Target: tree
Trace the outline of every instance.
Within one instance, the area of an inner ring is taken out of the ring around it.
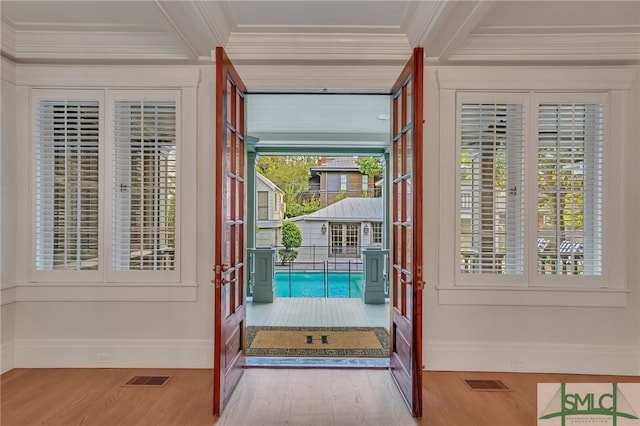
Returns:
[[[300,203],[299,199],[301,194],[307,191],[309,187],[310,168],[317,164],[317,157],[309,156],[260,156],[256,164],[256,170],[267,178],[284,191],[285,195],[286,210],[285,216],[290,217],[313,212],[320,208],[320,204],[312,201],[306,203]]]
[[[314,212],[322,208],[322,205],[318,197],[313,197],[310,199],[306,199],[299,203],[287,203],[286,206],[285,217],[294,217],[309,214]]]
[[[302,235],[300,230],[294,222],[285,222],[282,227],[282,242],[283,248],[279,250],[280,258],[283,263],[292,261],[297,258],[298,252],[295,248],[300,247],[302,243]]]
[[[378,157],[358,157],[355,161],[359,168],[360,173],[368,176],[376,178],[382,176],[383,169],[381,159]]]

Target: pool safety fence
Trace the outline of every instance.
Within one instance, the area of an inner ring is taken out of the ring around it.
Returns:
[[[285,282],[288,286],[288,291],[276,290],[278,296],[291,297],[320,297],[324,298],[345,297],[360,297],[362,293],[363,262],[359,260],[352,260],[340,261],[325,259],[318,265],[311,265],[307,262],[288,262],[285,267],[276,268],[276,275],[286,277]],[[317,288],[321,283],[321,289]],[[306,285],[307,291],[303,290]],[[300,287],[304,288],[300,291]]]

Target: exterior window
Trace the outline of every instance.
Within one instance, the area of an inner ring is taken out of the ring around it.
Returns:
[[[461,136],[459,190],[460,219],[460,268],[466,273],[522,274],[524,269],[523,230],[523,163],[524,159],[523,142],[523,106],[518,104],[463,104],[461,114]]]
[[[544,220],[538,222],[537,236],[539,243],[537,274],[569,274],[602,275],[602,269],[602,206],[603,106],[599,104],[540,104],[538,108],[538,185],[537,192],[538,214],[543,216]]]
[[[326,178],[326,188],[327,192],[337,192],[340,190],[341,180],[341,176],[334,173],[325,173],[324,175]]]
[[[362,190],[363,192],[367,192],[369,189],[369,176],[365,175],[362,175]]]
[[[382,223],[380,222],[373,222],[375,223],[371,223],[371,243],[374,244],[382,244]]]
[[[99,158],[101,146],[99,138],[100,117],[98,101],[71,101],[41,100],[36,104],[35,179],[36,204],[35,209],[35,270],[97,270],[99,255],[99,177],[100,171]]]
[[[458,233],[458,271],[462,282],[478,280],[481,275],[505,275],[535,282],[544,282],[544,276],[603,275],[602,205],[604,113],[602,102],[572,103],[546,102],[562,95],[548,94],[518,103],[488,103],[466,102],[463,96],[458,103],[459,172],[457,181]],[[531,107],[534,131],[525,132],[525,110]],[[531,193],[527,194],[524,188],[531,188]],[[473,99],[482,98],[478,93]]]
[[[34,178],[35,194],[33,208],[34,231],[33,281],[117,281],[156,280],[166,282],[179,280],[178,250],[179,188],[180,180],[178,162],[180,150],[177,121],[179,96],[177,91],[149,92],[89,90],[79,91],[34,90]],[[150,100],[153,93],[160,100]]]
[[[268,203],[269,199],[269,191],[258,191],[257,196],[258,194],[257,205],[257,220],[269,220],[269,207]]]
[[[356,223],[350,223],[346,224],[340,223],[330,223],[330,233],[329,237],[330,243],[330,255],[337,257],[359,257],[359,232],[360,226]]]
[[[176,102],[122,101],[115,101],[114,180],[114,203],[113,268],[118,271],[137,270],[171,270],[175,269],[176,211]]]
[[[347,184],[348,180],[347,179],[347,175],[340,175],[340,191],[347,191]]]

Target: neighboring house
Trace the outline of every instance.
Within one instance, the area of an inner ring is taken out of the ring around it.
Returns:
[[[373,246],[382,247],[383,213],[383,198],[357,198],[353,197],[341,200],[311,214],[290,219],[298,226],[302,234],[302,246],[299,250],[297,261],[319,261],[328,257],[337,258],[360,258],[362,249]]]
[[[256,247],[276,246],[280,244],[282,224],[285,210],[284,195],[283,191],[267,178],[259,173],[256,173],[256,223],[257,227],[256,232]]]
[[[349,197],[361,197],[374,196],[375,183],[374,178],[361,173],[358,166],[355,161],[355,157],[342,157],[331,159],[321,156],[318,166],[310,169],[310,173],[309,190],[306,196],[308,198],[315,196],[319,198],[323,206],[329,205],[341,199]]]

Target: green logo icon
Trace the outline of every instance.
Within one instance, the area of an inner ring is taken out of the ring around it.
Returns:
[[[540,416],[539,420],[545,420],[558,417],[561,418],[561,425],[565,426],[567,417],[578,416],[582,416],[584,421],[585,416],[607,416],[612,418],[613,426],[617,426],[617,422],[618,418],[624,418],[634,420],[640,419],[639,418],[628,400],[620,390],[617,383],[613,383],[611,392],[567,392],[566,383],[561,383],[559,388]]]

